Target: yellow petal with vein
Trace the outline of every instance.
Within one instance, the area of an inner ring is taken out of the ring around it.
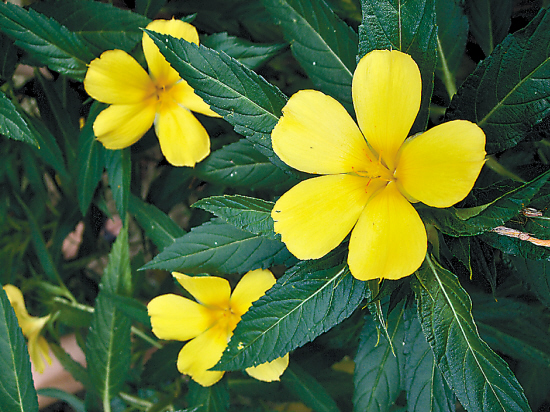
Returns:
[[[156,82],[160,85],[167,86],[175,83],[180,79],[180,75],[173,69],[160,52],[158,48],[148,35],[145,32],[142,39],[142,44],[149,71]],[[173,37],[182,39],[199,45],[199,37],[196,28],[188,23],[173,19],[169,20],[159,20],[161,19],[150,22],[146,29],[163,34],[171,35]]]
[[[87,93],[92,97],[100,102],[112,104],[133,104],[142,102],[155,95],[156,89],[151,79],[145,70],[139,65],[135,59],[125,52],[121,50],[111,50],[103,52],[100,57],[93,60],[89,65],[84,82],[84,86]]]
[[[352,233],[349,245],[348,265],[353,276],[360,280],[369,280],[379,278],[397,279],[410,275],[419,268],[425,256],[427,249],[427,238],[424,225],[417,212],[412,206],[400,193],[395,183],[390,183],[387,187],[380,191],[368,203]]]
[[[182,349],[179,354],[177,362],[177,368],[181,373],[189,375],[195,381],[201,385],[206,387],[212,385],[220,380],[225,372],[221,371],[209,371],[220,359],[227,345],[230,335],[223,327],[214,326],[186,344]]]
[[[278,381],[280,380],[280,377],[286,369],[288,365],[289,361],[289,354],[287,354],[270,362],[265,363],[254,367],[247,368],[246,371],[250,376],[258,380],[267,382]]]
[[[29,356],[34,367],[37,372],[43,373],[46,367],[45,361],[51,365],[52,361],[49,351],[49,347],[46,340],[43,336],[36,335],[29,338],[28,345]]]
[[[353,101],[359,126],[370,145],[381,157],[389,169],[393,170],[395,166],[395,157],[401,145],[408,135],[420,108],[421,96],[421,78],[419,69],[411,56],[395,50],[375,50],[364,56],[360,61],[353,76],[352,87]]]
[[[382,186],[380,180],[372,180],[362,177],[347,175],[327,175],[306,180],[295,186],[283,195],[276,203],[271,214],[274,221],[275,232],[280,234],[289,251],[300,259],[315,259],[320,258],[340,244],[356,223],[371,194]]]
[[[409,196],[433,207],[448,207],[463,199],[471,191],[485,161],[485,136],[483,132],[476,124],[463,120],[455,120],[437,126],[406,141],[401,149],[397,169],[395,175],[400,188]]]
[[[163,101],[157,118],[155,122],[155,128],[160,144],[162,152],[168,161],[175,166],[187,166],[192,167],[198,162],[204,159],[210,152],[210,140],[207,132],[200,122],[196,119],[192,113],[172,101]]]
[[[151,322],[153,332],[159,339],[185,341],[196,337],[212,326],[216,319],[212,315],[212,311],[200,304],[184,297],[172,294],[165,294],[157,297],[150,301],[147,307]]]
[[[305,172],[317,174],[334,174],[370,170],[374,158],[356,124],[341,104],[331,97],[315,90],[302,90],[292,96],[283,109],[283,115],[279,120],[272,132],[272,143],[274,152],[287,164],[294,168]]]
[[[225,309],[229,308],[231,290],[228,280],[219,277],[209,276],[189,276],[176,272],[171,273],[184,288],[201,304],[210,308]]]
[[[181,80],[171,88],[165,92],[170,95],[173,100],[182,106],[194,112],[213,117],[222,117],[211,110],[209,106],[201,97],[196,94],[191,86],[189,86],[185,80]]]
[[[94,133],[98,140],[108,149],[116,150],[125,148],[130,146],[141,138],[150,128],[153,124],[156,112],[155,103],[156,99],[152,98],[141,104],[125,105],[112,105],[100,113],[94,122],[93,127]]]
[[[268,270],[262,269],[258,269],[249,272],[243,276],[235,288],[231,296],[231,309],[234,314],[240,317],[247,311],[252,304],[254,302],[264,295],[266,291],[272,287],[276,282],[276,280],[272,273]]]

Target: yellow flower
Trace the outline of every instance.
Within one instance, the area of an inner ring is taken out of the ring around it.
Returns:
[[[284,194],[276,203],[271,215],[275,222],[275,232],[279,233],[291,253],[303,260],[320,258],[339,245],[350,232],[348,263],[351,273],[359,280],[382,278],[397,279],[410,275],[421,265],[427,250],[426,229],[411,202],[420,201],[432,207],[448,207],[463,199],[471,190],[484,162],[485,134],[476,124],[460,120],[448,122],[406,139],[419,110],[421,98],[421,78],[419,68],[410,56],[398,51],[376,50],[361,58],[353,77],[352,96],[359,127],[340,104],[330,97],[313,90],[300,91],[291,97],[283,109],[283,115],[272,132],[272,142],[275,153],[288,165],[305,172],[324,175],[303,181]]]
[[[14,310],[23,334],[28,340],[28,349],[30,358],[35,368],[39,373],[43,373],[45,368],[44,358],[50,365],[52,361],[49,352],[49,347],[44,337],[40,335],[43,328],[51,316],[39,317],[30,316],[27,311],[22,293],[17,287],[8,284],[3,287]]]
[[[220,360],[238,322],[254,301],[258,300],[277,281],[269,270],[257,269],[244,275],[231,295],[230,283],[225,279],[217,277],[191,277],[174,271],[173,276],[198,302],[173,294],[163,295],[155,298],[149,302],[148,309],[154,334],[161,339],[185,341],[190,340],[180,351],[177,362],[178,369],[181,373],[186,374],[202,386],[211,386],[222,378],[224,371],[208,371]],[[249,375],[259,380],[266,381],[277,381],[288,365],[288,353],[285,356],[246,370]]]
[[[163,154],[171,164],[178,166],[193,166],[210,154],[210,141],[206,130],[189,110],[211,116],[218,117],[168,63],[148,35],[144,33],[142,41],[143,50],[149,69],[149,75],[132,56],[121,50],[108,50],[90,63],[84,82],[85,89],[90,96],[99,101],[111,105],[97,116],[93,126],[94,133],[107,149],[120,149],[128,147],[140,139],[148,130],[154,124]],[[198,44],[199,38],[196,29],[188,23],[173,19],[151,21],[147,29]]]

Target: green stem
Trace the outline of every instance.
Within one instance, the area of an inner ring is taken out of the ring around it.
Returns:
[[[437,36],[437,46],[439,57],[440,55],[439,62],[440,62],[443,74],[443,81],[448,94],[451,101],[452,97],[457,93],[457,89],[454,76],[451,72],[447,64],[447,61],[438,36]]]
[[[150,402],[134,396],[123,392],[119,392],[118,396],[135,407],[141,409],[146,410],[154,406],[154,404]]]
[[[518,182],[525,183],[525,180],[515,174],[503,166],[492,156],[487,156],[485,164],[492,170],[497,173]]]
[[[131,332],[142,339],[158,349],[161,349],[163,346],[145,333],[139,329],[134,326],[131,326]]]

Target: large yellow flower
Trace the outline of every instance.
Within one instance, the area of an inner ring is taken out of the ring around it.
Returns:
[[[271,215],[275,222],[275,232],[279,233],[290,252],[300,259],[318,259],[340,244],[350,232],[348,263],[351,273],[359,280],[382,278],[397,279],[410,275],[421,265],[427,251],[427,238],[424,225],[411,203],[419,201],[434,207],[448,207],[463,199],[471,190],[484,162],[485,135],[479,127],[471,122],[459,120],[445,123],[406,139],[419,110],[421,99],[421,77],[417,65],[410,56],[398,51],[377,50],[369,53],[360,60],[353,77],[352,94],[359,127],[335,99],[313,90],[300,91],[291,97],[283,109],[283,115],[272,132],[273,150],[287,165],[305,172],[324,175],[303,181],[284,194],[276,203]]]
[[[45,369],[45,365],[44,358],[50,365],[52,361],[49,352],[49,348],[47,342],[44,337],[40,335],[43,328],[51,316],[39,317],[30,316],[26,308],[23,295],[17,287],[7,283],[3,288],[14,310],[23,334],[28,340],[28,349],[30,358],[35,368],[39,373],[43,373]]]
[[[230,283],[225,279],[217,277],[192,277],[176,272],[172,273],[178,281],[198,302],[177,295],[171,294],[159,296],[149,302],[148,309],[154,334],[161,339],[185,341],[190,340],[180,351],[177,362],[178,369],[181,373],[186,374],[203,386],[211,386],[222,378],[224,371],[208,371],[220,360],[238,322],[254,301],[260,298],[277,281],[269,270],[257,269],[244,275],[231,295]],[[246,369],[247,373],[258,380],[267,381],[276,381],[288,366],[288,354],[269,363]]]
[[[210,141],[206,130],[189,110],[211,116],[218,117],[168,63],[148,35],[143,34],[142,44],[149,71],[149,75],[132,56],[121,50],[108,50],[90,63],[84,82],[85,89],[90,96],[97,100],[111,105],[97,116],[93,126],[94,133],[107,149],[120,149],[130,146],[141,138],[148,130],[154,124],[163,154],[171,164],[178,166],[193,166],[210,154]],[[146,29],[180,38],[198,44],[199,38],[196,29],[188,23],[173,19],[152,21]]]

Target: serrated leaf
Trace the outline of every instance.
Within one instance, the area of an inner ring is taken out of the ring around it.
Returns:
[[[107,294],[119,294],[123,296],[130,296],[132,291],[132,280],[130,264],[130,257],[128,241],[128,230],[127,226],[123,226],[113,244],[109,257],[109,261],[105,269],[100,286]]]
[[[21,7],[8,3],[0,3],[0,30],[15,40],[15,44],[29,53],[43,64],[53,70],[82,81],[87,69],[87,65],[94,56],[77,36],[59,23],[32,10],[27,11]]]
[[[513,4],[512,0],[466,0],[465,4],[467,13],[470,21],[470,29],[477,42],[487,57],[493,50],[506,36],[510,27]]]
[[[358,350],[355,359],[353,410],[357,412],[362,411],[384,412],[389,410],[397,398],[401,387],[402,378],[400,373],[401,365],[404,361],[403,345],[404,339],[404,305],[402,301],[388,316],[388,335],[392,342],[380,337],[380,332],[374,322],[370,319],[366,321],[361,334]],[[393,346],[396,353],[392,350]]]
[[[407,400],[408,412],[455,412],[455,399],[454,394],[450,390],[436,364],[432,350],[424,335],[419,321],[416,315],[407,313],[405,320],[405,345],[404,349],[405,359],[405,370],[406,378],[404,388],[407,394]]]
[[[291,362],[281,377],[281,381],[288,390],[293,393],[308,407],[317,412],[339,412],[340,410],[336,403],[321,384],[312,376],[294,362]]]
[[[340,19],[324,1],[306,0],[262,0],[264,4],[277,23],[282,28],[285,39],[290,43],[293,54],[317,88],[341,102],[352,113],[351,83],[356,64],[358,36],[347,24]]]
[[[31,372],[31,366],[26,343],[19,326],[18,321],[5,291],[1,288],[0,293],[0,352],[2,355],[0,358],[0,410],[8,412],[34,412],[38,411],[38,403]]]
[[[185,231],[178,226],[170,217],[155,206],[151,204],[146,203],[134,195],[130,194],[128,207],[129,211],[135,218],[150,240],[161,250],[174,243],[176,239],[185,235]]]
[[[512,262],[517,269],[519,277],[526,283],[529,288],[546,307],[550,308],[550,262],[546,259],[537,261],[518,257],[511,257]]]
[[[213,220],[195,228],[185,235],[177,239],[174,244],[167,247],[151,261],[142,267],[142,269],[161,269],[171,271],[180,271],[189,274],[211,273],[209,274],[244,273],[252,269],[265,268],[279,264],[291,264],[296,260],[281,242],[273,240],[241,230],[221,219],[213,219]]]
[[[189,382],[189,391],[186,398],[191,411],[204,412],[226,412],[229,410],[230,402],[228,385],[226,381],[223,380],[209,387],[204,387],[192,381]]]
[[[462,288],[455,275],[443,268],[428,256],[413,280],[412,285],[417,297],[419,318],[425,335],[434,353],[437,364],[449,385],[466,410],[477,411],[531,411],[521,387],[505,362],[489,348],[487,344],[480,338],[471,313],[471,301],[466,291]]]
[[[284,44],[258,44],[224,33],[217,33],[202,37],[201,42],[204,46],[218,51],[222,51],[253,71],[280,52],[284,48],[288,45]]]
[[[225,146],[209,155],[205,160],[201,162],[193,169],[193,173],[202,180],[231,187],[242,188],[253,190],[268,188],[274,190],[287,189],[298,183],[299,179],[275,166],[269,159],[258,151],[251,142],[245,139]]]
[[[447,113],[447,119],[464,119],[477,123],[485,132],[487,139],[486,150],[490,155],[514,146],[525,137],[528,132],[545,117],[550,113],[550,50],[547,46],[550,41],[550,11],[542,9],[527,27],[509,36],[495,48],[494,52],[479,64],[475,71],[468,77],[453,99]]]
[[[310,341],[351,315],[364,298],[366,292],[364,283],[352,277],[346,265],[337,263],[341,259],[336,259],[330,255],[318,261],[304,261],[296,265],[284,276],[244,314],[236,328],[227,348],[218,364],[214,369],[227,370],[243,369],[273,360]]]
[[[39,148],[39,144],[29,128],[25,120],[21,115],[15,106],[0,89],[0,133],[8,138],[28,143]]]
[[[128,209],[128,205],[130,193],[131,173],[131,155],[130,148],[119,150],[104,150],[104,161],[109,180],[109,184],[112,192],[116,207],[123,224],[126,222],[126,214]]]
[[[91,385],[89,378],[88,373],[85,367],[80,363],[76,361],[66,352],[64,348],[52,342],[48,342],[49,346],[56,359],[59,361],[65,371],[69,372],[74,379],[82,383],[84,387],[90,387]]]
[[[435,12],[435,0],[419,0],[415,1],[397,0],[383,0],[379,1],[361,0],[363,17],[359,30],[359,58],[373,50],[382,49],[399,50],[412,56],[420,70],[422,79],[422,99],[420,111],[411,130],[411,134],[425,130],[428,119],[428,111],[433,89],[433,79],[437,58],[437,32]]]
[[[262,235],[271,239],[277,240],[281,237],[274,233],[273,221],[270,214],[275,203],[249,197],[238,195],[225,195],[223,196],[214,196],[200,200],[194,203],[193,206],[210,212],[239,228],[255,234]]]
[[[272,150],[270,133],[281,115],[281,110],[287,100],[283,93],[277,88],[258,75],[224,53],[168,36],[145,30],[155,43],[168,62],[172,65],[206,103],[234,127],[236,132],[243,135],[252,142],[275,164],[286,170],[290,169],[279,160]]]

